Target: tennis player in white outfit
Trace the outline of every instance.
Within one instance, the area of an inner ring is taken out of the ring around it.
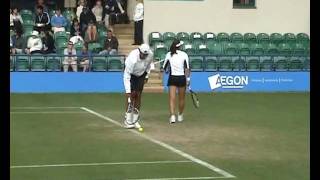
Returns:
[[[179,109],[177,117],[177,121],[179,122],[183,121],[183,113],[185,105],[185,95],[186,87],[190,82],[190,78],[189,59],[187,54],[179,49],[183,44],[183,42],[176,39],[175,39],[172,44],[170,48],[170,52],[167,53],[165,59],[163,66],[164,70],[165,69],[169,68],[170,70],[167,86],[169,86],[169,93],[170,117],[169,122],[171,123],[175,123],[176,121],[175,110],[176,95],[176,91],[178,90],[179,102]]]
[[[128,97],[130,97],[134,107],[138,109],[140,112],[141,100],[141,94],[143,90],[144,84],[147,82],[151,67],[151,63],[153,60],[153,54],[151,50],[150,49],[149,45],[145,44],[141,44],[140,47],[130,52],[128,56],[125,61],[125,65],[124,76],[123,78],[126,95],[126,111],[128,107]],[[125,127],[128,128],[140,128],[141,126],[138,122],[132,125],[127,124],[125,120]]]

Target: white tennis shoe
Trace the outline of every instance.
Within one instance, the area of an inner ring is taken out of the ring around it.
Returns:
[[[132,125],[128,124],[126,120],[124,122],[124,128],[129,129],[131,129],[135,127],[135,125],[133,123]]]
[[[169,121],[171,123],[175,123],[176,122],[176,118],[175,115],[171,115]]]
[[[136,122],[134,125],[135,128],[137,129],[141,128],[141,124],[140,126],[139,122]]]
[[[178,122],[182,122],[183,120],[183,114],[178,114],[177,122],[178,120]]]

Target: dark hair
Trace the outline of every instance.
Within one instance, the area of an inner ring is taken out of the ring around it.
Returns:
[[[181,42],[177,39],[174,39],[170,47],[171,56],[174,56],[172,55],[177,53],[175,52],[180,48],[175,46]]]
[[[43,10],[43,6],[39,5],[38,4],[37,9],[39,9]]]

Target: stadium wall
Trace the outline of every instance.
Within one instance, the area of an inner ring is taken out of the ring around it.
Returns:
[[[75,73],[71,72],[66,73],[60,72],[10,72],[10,93],[70,93],[113,92],[124,92],[123,79],[123,72],[88,72],[84,73],[80,72]],[[193,89],[198,92],[212,92],[208,78],[210,77],[214,91],[229,92],[239,91],[240,92],[286,92],[290,91],[299,92],[299,91],[303,92],[310,91],[310,72],[192,72],[191,83]],[[165,87],[165,91],[167,91],[167,87],[166,87],[168,75],[166,73],[163,78],[163,83]]]
[[[202,33],[209,32],[224,32],[231,33],[235,32],[244,33],[248,32],[259,33],[272,33],[274,32],[285,33],[289,32],[296,33],[304,32],[310,35],[310,0],[256,0],[256,9],[233,9],[233,0],[205,0],[201,1],[165,0],[145,0],[144,38],[147,42],[149,32],[193,32],[193,31]]]

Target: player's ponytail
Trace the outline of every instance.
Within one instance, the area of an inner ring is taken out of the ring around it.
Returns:
[[[178,39],[174,39],[172,43],[170,49],[171,55],[172,57],[175,53],[176,55],[176,52],[180,47],[179,43],[180,44],[181,44],[179,40]]]

